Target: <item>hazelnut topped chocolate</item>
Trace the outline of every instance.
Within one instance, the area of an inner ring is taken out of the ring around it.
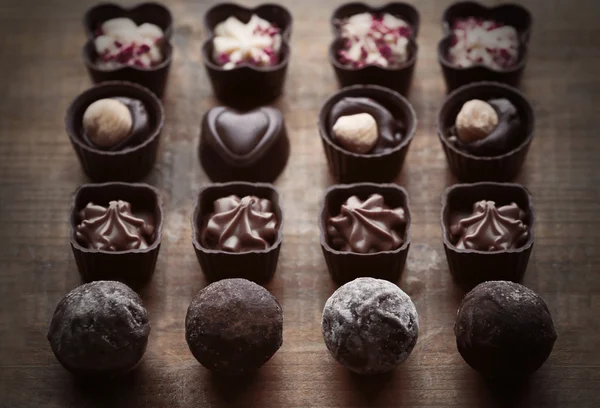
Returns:
[[[245,252],[253,250],[263,250],[269,248],[275,241],[279,226],[279,222],[274,211],[273,203],[267,199],[251,196],[245,196],[241,198],[235,195],[231,195],[216,200],[213,205],[215,210],[208,218],[206,224],[201,233],[201,244],[208,248],[229,252]]]
[[[459,148],[477,156],[493,156],[503,154],[515,148],[521,141],[523,132],[521,119],[516,107],[506,98],[498,98],[485,101],[477,99],[472,99],[464,103],[456,118],[455,123],[448,131],[450,136],[449,141]]]
[[[234,16],[231,16],[214,27],[213,50],[214,62],[224,69],[228,70],[240,65],[245,64],[257,67],[273,66],[279,64],[282,39],[280,31],[276,24],[268,21],[253,14],[248,22],[244,23]]]
[[[83,114],[82,122],[83,128],[83,139],[92,147],[109,150],[117,150],[140,143],[150,134],[150,126],[148,112],[142,101],[126,97],[101,98],[89,105]]]
[[[144,23],[138,26],[132,19],[122,17],[105,20],[96,30],[94,44],[97,57],[96,63],[99,68],[108,70],[128,66],[133,66],[141,68],[151,68],[161,63],[164,59],[159,43],[164,39],[164,32],[159,26],[149,23]]]
[[[109,201],[107,208],[90,202],[79,213],[80,223],[76,226],[75,236],[78,242],[85,247],[92,249],[111,251],[124,251],[132,249],[147,249],[152,242],[155,229],[152,214],[133,214],[130,203],[122,200]]]
[[[330,217],[327,221],[327,232],[331,247],[339,251],[361,253],[371,253],[394,250],[400,247],[404,242],[403,238],[406,221],[405,211],[403,207],[390,208],[384,201],[384,197],[380,194],[371,194],[365,201],[354,195],[348,198],[342,206],[338,215]]]
[[[510,68],[516,65],[519,57],[519,35],[515,27],[490,19],[469,17],[456,19],[452,25],[452,44],[448,50],[448,58],[451,63],[459,67],[470,67],[477,64],[485,66],[492,69],[499,70]]]
[[[328,122],[333,140],[348,151],[361,154],[376,153],[384,152],[397,146],[402,140],[405,132],[404,125],[401,120],[394,118],[388,109],[373,99],[366,97],[346,97],[341,99],[331,107],[328,117]]]
[[[473,210],[472,215],[454,214],[449,230],[454,244],[458,249],[472,249],[482,251],[495,251],[519,248],[526,243],[529,237],[529,227],[524,222],[526,214],[515,202],[497,208],[494,201],[481,200],[473,204]]]
[[[396,68],[405,64],[409,58],[409,51],[408,46],[409,40],[412,35],[412,30],[408,22],[401,18],[388,13],[377,13],[363,12],[338,20],[334,21],[340,32],[340,37],[345,40],[344,46],[337,53],[339,62],[347,67],[360,68],[367,65],[374,65],[382,67]]]

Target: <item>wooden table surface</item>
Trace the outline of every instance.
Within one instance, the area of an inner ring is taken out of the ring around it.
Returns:
[[[398,182],[409,190],[413,213],[412,244],[400,286],[414,299],[420,318],[420,338],[410,358],[390,375],[369,380],[349,373],[328,355],[320,331],[321,310],[336,286],[330,280],[321,251],[316,216],[323,190],[332,183],[315,124],[320,104],[338,88],[325,54],[331,37],[327,18],[338,2],[326,0],[284,1],[294,16],[291,59],[284,95],[275,103],[285,114],[291,140],[291,155],[288,166],[276,183],[282,194],[285,213],[284,242],[275,279],[266,286],[279,299],[285,311],[283,346],[255,377],[241,382],[218,382],[191,356],[184,338],[184,318],[190,299],[206,283],[192,248],[190,219],[193,200],[200,188],[209,182],[197,161],[199,118],[216,103],[199,56],[204,33],[200,22],[206,9],[216,2],[175,0],[168,3],[175,19],[174,38],[175,54],[165,99],[166,119],[158,161],[147,182],[160,188],[165,200],[166,224],[154,279],[142,292],[152,327],[147,353],[138,369],[116,384],[99,387],[79,385],[56,361],[45,338],[50,319],[60,297],[81,283],[69,245],[67,220],[72,192],[86,180],[64,130],[63,118],[70,100],[91,85],[80,57],[84,36],[80,18],[94,0],[2,0],[0,9],[0,408],[33,407],[386,407],[600,407],[600,188],[598,122],[600,115],[600,34],[598,1],[525,1],[535,20],[529,60],[521,86],[537,111],[536,135],[519,181],[531,190],[537,211],[536,242],[524,283],[544,297],[553,316],[559,338],[548,361],[521,390],[497,390],[487,386],[457,353],[453,332],[454,315],[463,294],[452,282],[443,250],[439,222],[440,198],[444,188],[454,183],[434,129],[436,113],[445,92],[435,48],[441,35],[440,16],[448,1],[414,0],[421,15],[420,49],[410,98],[419,118],[418,130]]]

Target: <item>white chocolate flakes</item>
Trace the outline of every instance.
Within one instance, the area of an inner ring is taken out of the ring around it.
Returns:
[[[101,68],[108,69],[112,69],[124,66],[135,66],[143,68],[150,68],[158,64],[163,61],[163,55],[157,43],[165,36],[161,28],[153,24],[147,23],[137,26],[135,22],[127,18],[116,18],[104,22],[100,28],[98,35],[94,40],[96,51],[98,55],[97,65]]]
[[[518,33],[514,27],[490,20],[482,20],[471,17],[466,19],[456,21],[452,27],[453,44],[448,51],[448,57],[451,63],[459,67],[470,67],[476,64],[499,70],[509,68],[516,64],[519,56],[519,48]]]
[[[244,63],[259,67],[273,66],[279,63],[279,56],[282,40],[279,27],[253,14],[248,23],[244,23],[232,16],[217,25],[214,30],[215,36],[213,43],[213,57],[215,62],[228,70]]]
[[[360,68],[366,65],[374,65],[394,68],[406,63],[409,58],[408,45],[412,31],[408,23],[404,20],[387,13],[380,16],[366,12],[354,15],[338,23],[340,27],[340,36],[346,40],[346,44],[338,53],[339,61],[343,64],[355,68]]]

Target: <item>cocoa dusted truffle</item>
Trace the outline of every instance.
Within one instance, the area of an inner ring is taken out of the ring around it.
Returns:
[[[274,211],[274,207],[270,200],[252,196],[245,196],[241,198],[235,195],[231,195],[214,201],[214,212],[209,216],[201,236],[202,245],[208,248],[231,252],[242,252],[267,249],[274,243],[278,230],[279,222]]]
[[[140,361],[145,352],[150,331],[147,313],[138,295],[125,284],[114,281],[95,281],[78,287],[71,291],[59,302],[52,319],[47,337],[58,361],[67,369],[77,375],[116,375],[129,371]]]
[[[124,251],[132,249],[146,249],[152,243],[155,231],[154,222],[149,214],[142,216],[133,215],[130,203],[122,200],[110,201],[107,207],[89,202],[84,209],[79,212],[80,223],[76,228],[75,235],[78,242],[88,248],[109,251]]]
[[[464,217],[455,214],[450,230],[455,247],[459,249],[471,249],[483,251],[498,251],[519,248],[529,239],[529,227],[524,222],[527,214],[514,203],[497,208],[494,201],[481,200],[473,204],[473,211],[471,215]]]
[[[327,224],[327,232],[332,248],[342,251],[360,253],[371,253],[383,251],[389,251],[399,248],[403,243],[404,229],[406,225],[405,211],[403,207],[391,208],[384,203],[384,197],[380,194],[372,194],[364,202],[356,196],[351,196],[341,207],[339,214],[328,219]]]
[[[550,354],[557,336],[548,307],[541,297],[531,290],[522,285],[507,281],[488,281],[480,284],[465,296],[459,308],[454,328],[458,350],[466,362],[473,368],[486,377],[493,379],[517,379],[531,374],[540,368]]]
[[[235,376],[247,374],[257,369],[269,360],[282,345],[283,311],[276,299],[265,288],[245,279],[224,279],[207,286],[196,295],[189,306],[186,317],[186,340],[193,355],[203,366],[216,373],[228,376]]]
[[[414,305],[409,296],[398,287],[388,281],[370,278],[359,278],[340,287],[326,302],[322,318],[322,331],[327,348],[336,360],[350,370],[360,374],[376,374],[388,371],[407,359],[416,343],[418,335],[418,316]]]

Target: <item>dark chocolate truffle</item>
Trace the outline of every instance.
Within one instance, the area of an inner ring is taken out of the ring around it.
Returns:
[[[133,214],[131,208],[131,204],[125,201],[110,201],[108,207],[88,203],[86,207],[79,212],[80,223],[76,228],[75,236],[80,244],[91,249],[111,251],[124,251],[132,249],[147,249],[152,242],[155,229],[150,216],[140,217]]]
[[[372,253],[397,249],[403,244],[404,229],[406,225],[406,219],[404,207],[391,208],[385,204],[383,196],[379,194],[372,194],[364,202],[356,196],[351,196],[341,207],[339,214],[328,219],[327,224],[327,232],[332,248],[345,252],[366,253]]]
[[[550,354],[557,336],[548,307],[541,297],[531,290],[522,285],[507,281],[488,281],[480,284],[465,296],[459,308],[454,328],[458,350],[466,362],[473,368],[488,378],[508,378],[513,379],[526,376],[540,368]]]
[[[186,317],[186,340],[193,355],[201,364],[210,370],[221,375],[234,376],[247,374],[259,368],[271,358],[282,344],[283,311],[276,299],[265,288],[245,279],[224,279],[207,286],[196,295],[189,306]]]
[[[529,227],[523,222],[527,214],[514,203],[497,208],[494,201],[483,200],[474,203],[472,215],[467,216],[455,215],[450,230],[454,245],[459,249],[471,249],[483,251],[498,251],[519,248],[529,239]]]
[[[335,359],[347,368],[359,374],[376,374],[388,371],[407,359],[416,343],[418,336],[418,316],[414,305],[409,296],[394,284],[384,280],[369,278],[359,278],[340,287],[327,301],[323,310],[322,331],[327,348]]]
[[[59,302],[52,319],[47,337],[58,361],[67,369],[77,375],[117,375],[131,370],[141,359],[145,352],[150,331],[147,313],[138,295],[125,284],[114,281],[95,281],[78,287],[70,292]]]
[[[274,211],[274,207],[271,201],[254,196],[245,196],[241,198],[235,195],[231,195],[214,201],[214,212],[209,216],[201,236],[201,243],[207,248],[230,252],[242,252],[267,249],[274,243],[278,230],[279,222]]]

